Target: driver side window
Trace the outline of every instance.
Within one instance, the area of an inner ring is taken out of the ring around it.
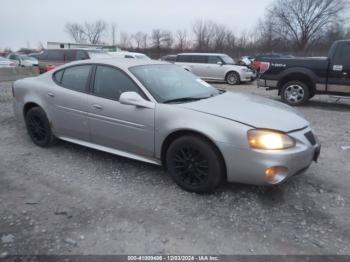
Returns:
[[[97,66],[95,76],[93,92],[96,96],[114,100],[119,100],[120,95],[125,92],[138,92],[141,96],[145,98],[144,94],[141,91],[138,87],[126,74],[119,70],[112,67],[106,66]]]

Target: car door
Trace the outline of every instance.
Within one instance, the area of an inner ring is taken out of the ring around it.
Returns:
[[[65,54],[66,50],[47,50],[47,60],[45,61],[44,59],[43,64],[43,65],[46,69],[47,66],[54,66],[56,67],[64,64],[65,62]]]
[[[92,67],[91,65],[81,65],[77,66],[72,66],[56,72],[53,76],[54,84],[50,86],[47,95],[51,109],[50,112],[50,122],[51,120],[53,130],[56,135],[71,139],[76,139],[84,141],[89,141],[88,114],[88,91],[90,74]]]
[[[346,43],[340,46],[339,46],[330,65],[328,82],[327,91],[333,93],[339,93],[350,94],[350,43]]]
[[[222,80],[223,78],[224,72],[225,70],[223,66],[223,61],[217,56],[208,56],[207,59],[208,62],[206,67],[205,69],[205,73],[208,78],[218,80]]]
[[[89,106],[89,121],[91,140],[93,143],[125,152],[140,155],[146,157],[154,157],[154,145],[155,125],[154,123],[155,113],[154,109],[143,108],[130,105],[124,105],[119,102],[120,95],[124,92],[137,92],[146,99],[146,97],[134,81],[123,71],[114,67],[102,65],[96,65],[95,70],[91,95],[88,100]]]
[[[192,62],[190,66],[192,73],[193,73],[199,77],[202,78],[207,79],[205,78],[210,78],[207,74],[207,65],[208,67],[207,60],[207,56],[203,55],[193,55],[192,58]]]

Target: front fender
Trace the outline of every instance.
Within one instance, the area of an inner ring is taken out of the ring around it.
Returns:
[[[160,158],[163,144],[167,137],[175,132],[182,131],[189,131],[194,132],[206,137],[214,143],[219,148],[221,143],[229,144],[236,148],[247,148],[249,147],[247,139],[247,132],[251,127],[234,121],[215,116],[208,114],[186,109],[176,105],[169,105],[159,104],[156,109],[156,124],[155,154],[157,158]]]

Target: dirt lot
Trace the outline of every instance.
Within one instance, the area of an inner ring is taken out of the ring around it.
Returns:
[[[335,102],[334,97],[316,97],[307,105],[299,109],[311,123],[323,146],[319,163],[313,165],[304,175],[296,177],[287,184],[273,188],[256,187],[236,184],[226,185],[213,195],[197,195],[184,192],[175,185],[161,168],[63,142],[49,149],[38,148],[32,144],[23,127],[15,121],[12,112],[10,83],[0,83],[0,254],[201,254],[350,254],[350,149],[345,148],[350,145],[350,101]],[[252,93],[277,99],[276,93],[258,89],[252,84],[238,87],[218,86],[233,91]]]

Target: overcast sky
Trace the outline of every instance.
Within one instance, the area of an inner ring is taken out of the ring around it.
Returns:
[[[64,42],[71,41],[64,29],[65,23],[91,21],[102,19],[109,23],[116,23],[118,32],[125,31],[131,33],[139,31],[149,32],[155,28],[173,30],[185,28],[189,29],[196,19],[209,19],[225,25],[234,30],[235,34],[239,34],[244,30],[249,30],[254,28],[259,18],[263,17],[266,7],[270,5],[273,0],[246,0],[242,1],[234,0],[58,0],[1,0],[0,31],[0,49],[7,47],[14,49],[25,47],[37,48],[40,41],[46,46],[47,41],[55,41]],[[111,41],[110,35],[106,35],[103,40]]]

